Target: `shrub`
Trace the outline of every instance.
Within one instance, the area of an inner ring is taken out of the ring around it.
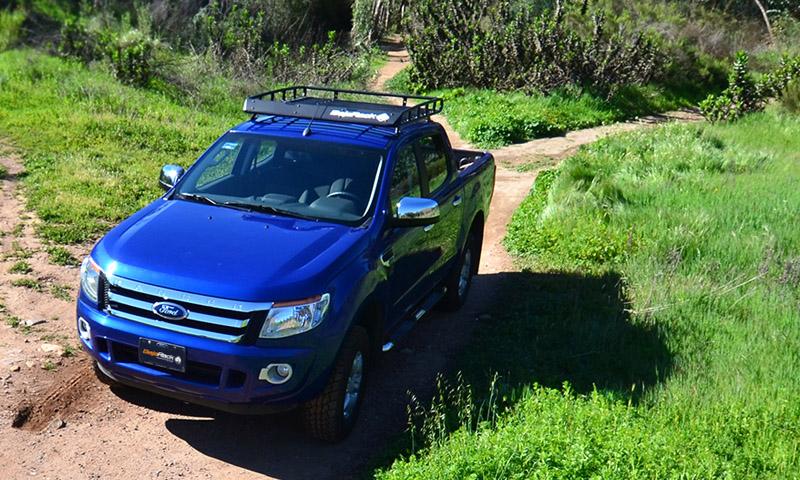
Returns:
[[[800,57],[790,60],[786,58],[782,59],[778,68],[764,75],[760,80],[756,81],[750,73],[748,65],[749,57],[745,52],[740,52],[736,55],[729,81],[729,86],[718,95],[711,95],[699,105],[705,117],[714,122],[735,120],[747,114],[763,110],[766,103],[769,99],[781,96],[791,81],[800,78]]]
[[[521,89],[546,93],[570,85],[588,88],[610,96],[621,86],[646,83],[661,69],[662,59],[652,39],[643,33],[607,32],[603,13],[589,15],[587,2],[559,4],[551,11],[538,12],[533,5],[516,2],[486,2],[482,0],[423,0],[409,5],[407,24],[409,32],[408,47],[414,64],[410,80],[428,89],[444,87],[473,86],[506,90]],[[570,14],[568,23],[566,13]]]
[[[122,82],[130,85],[144,87],[148,86],[157,75],[158,67],[155,60],[155,52],[158,46],[158,42],[141,35],[136,31],[132,31],[117,40],[107,47],[107,55],[115,76]]]
[[[10,48],[18,41],[21,27],[25,19],[25,13],[21,10],[10,11],[6,10],[0,10],[0,51]]]
[[[365,80],[371,75],[369,55],[358,55],[343,48],[337,43],[336,32],[330,31],[326,42],[314,44],[309,47],[293,47],[288,44],[275,42],[264,54],[263,68],[269,82],[275,84],[294,82],[322,84],[340,84],[355,80]]]
[[[781,102],[784,108],[788,111],[796,114],[800,113],[800,81],[794,81],[788,85],[781,98]]]
[[[59,53],[65,56],[73,57],[85,62],[89,62],[99,60],[103,57],[108,39],[99,33],[90,32],[85,22],[78,19],[68,19],[62,26],[60,34],[60,40],[57,48]]]
[[[156,61],[157,50],[161,47],[160,43],[138,30],[129,28],[121,34],[110,28],[102,28],[90,29],[84,20],[77,19],[66,20],[61,30],[61,37],[58,50],[62,55],[73,57],[85,62],[104,60],[108,61],[114,75],[122,82],[130,85],[144,87],[149,86],[158,75],[158,71],[163,65]]]

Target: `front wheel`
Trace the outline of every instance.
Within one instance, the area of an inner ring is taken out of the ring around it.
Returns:
[[[320,440],[331,442],[342,440],[353,428],[361,404],[366,363],[369,350],[369,343],[366,331],[360,327],[354,327],[345,339],[328,383],[321,395],[305,404],[302,409],[303,424],[310,435]]]
[[[479,256],[479,250],[480,246],[475,234],[470,234],[457,263],[445,284],[446,292],[440,304],[441,308],[447,311],[455,311],[461,308],[465,302],[471,286],[474,275],[477,271],[477,263]]]

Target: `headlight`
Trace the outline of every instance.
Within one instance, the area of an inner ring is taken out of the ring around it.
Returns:
[[[82,263],[80,271],[80,284],[82,290],[86,296],[95,302],[98,302],[98,293],[101,269],[97,265],[90,257],[86,257]]]
[[[275,303],[269,312],[260,333],[260,338],[281,338],[291,336],[311,330],[320,324],[326,315],[330,301],[330,295],[326,293],[316,297],[295,302],[287,302]]]

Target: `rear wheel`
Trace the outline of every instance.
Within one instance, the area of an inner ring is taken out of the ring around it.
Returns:
[[[446,291],[445,295],[440,303],[441,308],[448,311],[455,311],[461,308],[465,302],[471,286],[474,275],[477,271],[477,260],[479,256],[480,245],[475,234],[471,232],[457,263],[446,282]]]
[[[328,383],[321,395],[305,404],[302,409],[303,424],[310,435],[317,439],[329,442],[336,442],[347,436],[354,426],[362,399],[365,369],[370,346],[366,331],[360,327],[354,327],[345,340]]]

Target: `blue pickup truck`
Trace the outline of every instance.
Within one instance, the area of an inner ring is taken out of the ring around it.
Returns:
[[[442,126],[429,119],[444,106],[439,98],[296,86],[248,97],[243,108],[252,118],[224,134],[187,170],[173,164],[163,167],[159,181],[167,193],[119,224],[100,240],[82,263],[76,325],[83,348],[94,358],[96,374],[107,383],[122,384],[230,412],[267,413],[299,408],[303,423],[313,437],[335,442],[351,431],[358,411],[367,370],[381,352],[391,349],[431,308],[458,309],[464,302],[480,260],[483,231],[494,187],[495,165],[490,153],[453,150]]]

